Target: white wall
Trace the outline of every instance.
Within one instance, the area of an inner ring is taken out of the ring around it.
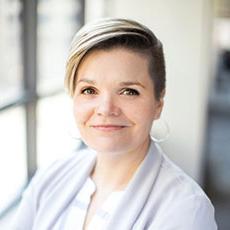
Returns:
[[[207,99],[207,95],[210,83],[209,60],[210,50],[212,9],[211,0],[124,0],[108,0],[103,2],[108,5],[105,11],[106,16],[125,17],[138,20],[151,28],[164,44],[167,69],[167,95],[165,101],[165,107],[163,117],[169,124],[171,132],[170,138],[162,146],[169,156],[173,159],[188,173],[194,178],[201,183],[202,181],[202,172],[203,146]]]

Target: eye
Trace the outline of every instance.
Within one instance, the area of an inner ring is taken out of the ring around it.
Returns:
[[[91,87],[86,87],[88,88],[85,88],[81,90],[81,94],[88,95],[96,94],[96,90],[95,89]]]
[[[126,89],[122,89],[121,94],[123,95],[134,96],[138,96],[140,94],[136,89],[128,88],[124,88]]]

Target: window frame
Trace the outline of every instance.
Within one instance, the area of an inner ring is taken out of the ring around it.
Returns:
[[[23,67],[22,76],[22,84],[23,88],[21,93],[17,95],[12,99],[6,102],[0,103],[0,113],[7,110],[18,106],[23,107],[25,111],[26,147],[27,182],[25,185],[25,188],[35,173],[37,169],[37,111],[37,105],[39,100],[48,97],[64,92],[60,89],[55,89],[44,95],[38,95],[37,88],[38,83],[37,74],[37,45],[38,41],[37,30],[38,16],[37,9],[38,1],[24,0],[18,0],[22,2],[21,3],[22,9],[20,17],[21,21],[22,31],[21,39],[22,55],[22,63]],[[16,206],[20,200],[22,193],[24,189],[20,190],[22,191],[18,191],[18,195],[12,202],[5,210],[0,210],[0,219],[12,210],[12,208]],[[75,19],[79,21],[79,25],[83,25],[85,22],[85,0],[78,0],[81,7],[79,18]]]

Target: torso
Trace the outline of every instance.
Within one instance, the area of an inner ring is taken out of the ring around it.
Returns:
[[[97,210],[102,206],[103,202],[107,197],[104,195],[103,197],[103,194],[99,194],[99,193],[95,191],[96,192],[92,195],[90,205],[89,205],[85,219],[84,225],[83,229],[86,230],[89,225],[89,224],[93,217],[96,213]]]
[[[121,187],[120,188],[114,191],[114,190],[99,189],[95,190],[95,191],[91,197],[91,200],[89,205],[88,208],[84,223],[84,225],[83,229],[86,230],[87,230],[90,223],[96,213],[104,204],[112,193],[115,192],[123,191],[123,189],[125,188]]]

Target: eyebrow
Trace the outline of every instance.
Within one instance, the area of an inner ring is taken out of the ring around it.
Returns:
[[[131,86],[135,85],[139,86],[143,88],[146,88],[144,85],[137,81],[126,81],[124,82],[120,82],[119,85],[124,86]],[[91,85],[96,85],[96,82],[92,80],[84,78],[82,79],[77,81],[77,84],[82,83],[80,82],[86,83],[93,84]]]
[[[143,87],[141,88],[146,88],[144,85],[139,82],[136,82],[129,81],[125,82],[121,82],[120,85],[123,86],[130,86],[135,85]]]
[[[82,79],[77,81],[77,84],[82,83],[80,82],[87,83],[91,84],[96,85],[96,82],[92,80],[84,78]]]

